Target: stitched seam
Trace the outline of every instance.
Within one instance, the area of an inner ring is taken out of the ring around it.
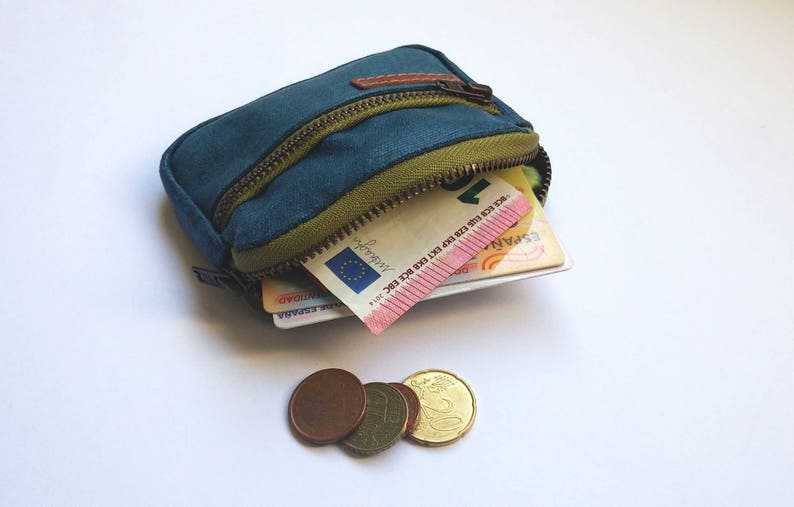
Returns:
[[[365,89],[380,86],[384,86],[392,84],[405,84],[426,82],[431,79],[436,80],[443,79],[458,82],[462,81],[452,74],[434,73],[404,73],[402,74],[390,74],[364,78],[359,78],[351,80],[351,84],[357,87]]]
[[[424,81],[428,78],[432,77],[433,78],[449,77],[449,75],[441,74],[436,75],[427,75],[426,77],[396,78],[384,79],[376,81],[371,82],[379,84],[396,83],[404,83],[420,81]]]
[[[431,76],[450,75],[452,74],[438,73],[392,73],[394,74],[389,74],[374,76],[363,78],[358,79],[365,80],[377,80],[383,78],[388,78],[408,76]]]
[[[453,77],[451,78],[458,79],[450,74],[434,74],[425,73],[421,74],[413,74],[391,75],[387,75],[368,78],[362,78],[353,81],[363,84],[375,84],[393,82],[404,82],[422,80],[430,78]]]

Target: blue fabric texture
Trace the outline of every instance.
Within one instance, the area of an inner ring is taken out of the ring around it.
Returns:
[[[508,132],[527,131],[532,126],[501,101],[493,99],[503,114],[495,115],[475,107],[457,104],[427,108],[403,109],[372,117],[345,131],[328,136],[305,157],[273,180],[260,194],[237,208],[224,231],[216,231],[210,220],[216,204],[225,191],[289,135],[318,116],[351,102],[371,96],[406,90],[428,88],[427,84],[390,86],[361,90],[350,84],[351,79],[399,73],[452,73],[467,83],[474,81],[438,51],[420,46],[405,46],[350,62],[320,75],[283,88],[195,127],[176,140],[163,155],[160,171],[165,189],[175,208],[180,223],[194,242],[216,267],[222,267],[227,261],[230,248],[241,250],[261,245],[314,216],[349,190],[373,175],[399,162],[428,151],[469,139]]]
[[[263,192],[237,209],[223,234],[224,240],[238,250],[253,248],[273,239],[314,216],[334,202],[341,195],[383,169],[422,153],[472,138],[521,130],[502,118],[474,107],[458,104],[434,108],[405,109],[373,117],[351,129],[329,136],[311,151],[309,155],[271,182]]]

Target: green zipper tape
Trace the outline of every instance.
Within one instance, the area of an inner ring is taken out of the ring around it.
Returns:
[[[324,241],[338,233],[352,222],[366,215],[379,206],[393,200],[402,193],[414,189],[425,190],[461,172],[477,172],[523,164],[515,161],[525,159],[538,150],[539,136],[534,132],[517,132],[468,140],[420,155],[397,164],[379,173],[351,190],[321,213],[262,246],[239,251],[232,249],[233,268],[248,275],[261,271],[265,271],[286,262],[297,260],[315,251]]]

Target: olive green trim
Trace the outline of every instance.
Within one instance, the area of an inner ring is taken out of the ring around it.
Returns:
[[[530,186],[535,193],[542,187],[543,179],[538,169],[531,165],[527,165],[522,167],[522,171],[528,182]]]
[[[478,165],[487,165],[525,156],[538,148],[538,135],[534,133],[520,133],[516,132],[469,140],[419,155],[390,167],[355,187],[322,212],[263,246],[237,251],[232,249],[233,267],[239,271],[249,273],[265,270],[295,258],[306,256],[326,240],[355,220],[373,210],[376,206],[394,199],[399,193],[449,177],[465,166],[476,170]]]
[[[218,230],[223,230],[228,223],[235,209],[243,203],[259,194],[274,178],[306,156],[313,148],[329,135],[349,129],[371,117],[400,109],[432,107],[461,103],[482,109],[492,114],[500,114],[498,107],[493,104],[478,104],[462,98],[441,93],[433,94],[425,91],[400,93],[384,96],[371,97],[343,106],[316,118],[302,127],[287,138],[258,163],[240,180],[229,188],[221,197],[213,214],[213,223]]]

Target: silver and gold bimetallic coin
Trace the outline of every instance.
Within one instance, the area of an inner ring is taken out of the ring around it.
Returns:
[[[460,439],[472,426],[476,412],[476,402],[473,392],[466,382],[454,374],[443,370],[425,370],[410,375],[403,383],[415,391],[420,401],[420,412],[413,430],[409,432],[409,436],[420,443],[430,446],[440,446],[452,443]]]
[[[355,430],[342,441],[353,452],[366,455],[376,453],[387,449],[396,443],[401,437],[405,430],[408,419],[408,407],[404,397],[396,388],[385,383],[373,382],[364,385],[366,393],[366,410],[363,420]]]

